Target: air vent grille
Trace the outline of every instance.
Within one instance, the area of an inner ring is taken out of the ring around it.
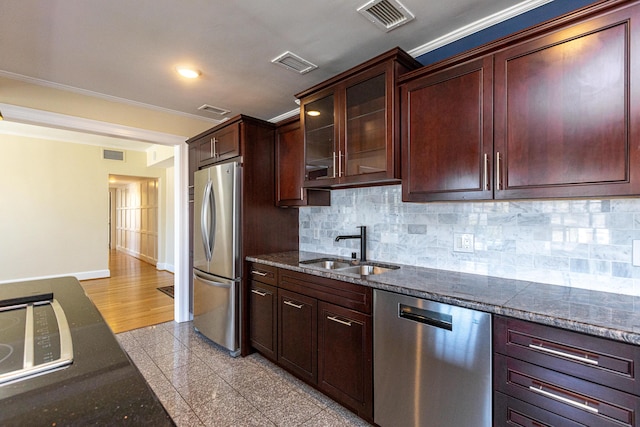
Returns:
[[[395,0],[372,0],[356,10],[377,26],[387,32],[405,24],[416,17],[399,2]]]
[[[198,110],[206,111],[217,115],[223,116],[231,112],[230,111],[230,110],[212,106],[207,104],[205,104],[199,107],[198,106]]]
[[[109,160],[124,161],[124,152],[115,150],[103,149],[103,159]]]
[[[287,51],[271,61],[273,63],[284,67],[290,70],[303,74],[307,73],[319,67],[316,66],[316,65],[291,52]]]

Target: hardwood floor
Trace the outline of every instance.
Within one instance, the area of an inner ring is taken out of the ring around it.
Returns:
[[[174,310],[174,300],[170,297],[159,291],[155,288],[173,285],[174,281],[174,275],[166,271],[159,271],[152,265],[113,249],[110,253],[109,267],[111,274],[110,278],[80,281],[86,293],[96,306],[114,333],[118,333],[173,320]]]

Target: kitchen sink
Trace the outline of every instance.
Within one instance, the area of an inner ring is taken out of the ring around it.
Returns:
[[[359,265],[346,268],[339,270],[345,273],[353,273],[363,275],[372,275],[381,274],[389,271],[396,270],[400,268],[399,266],[395,266],[383,264],[363,264]]]
[[[348,267],[351,267],[351,263],[347,260],[334,258],[322,258],[318,259],[314,259],[305,261],[301,261],[300,263],[311,267],[317,267],[330,270],[341,269]]]
[[[381,274],[390,271],[399,269],[399,266],[370,262],[360,264],[355,260],[351,261],[337,258],[319,258],[299,262],[302,265],[340,272],[349,274],[372,275]]]

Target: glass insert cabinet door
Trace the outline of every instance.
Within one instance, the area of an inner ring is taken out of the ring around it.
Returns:
[[[387,78],[382,74],[351,86],[346,89],[346,129],[345,148],[340,154],[345,154],[345,167],[344,174],[348,176],[379,172],[385,172],[387,168],[386,111],[386,90],[385,83]]]
[[[307,181],[326,179],[332,179],[337,177],[336,165],[338,152],[336,145],[335,134],[334,105],[334,94],[330,95],[309,103],[304,106],[305,147],[305,164],[306,168],[305,173]]]

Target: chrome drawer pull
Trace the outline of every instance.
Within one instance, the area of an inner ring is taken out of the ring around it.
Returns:
[[[529,347],[533,349],[542,351],[554,355],[568,358],[577,361],[582,362],[593,365],[598,365],[598,361],[584,357],[578,356],[563,352],[544,347],[540,345],[530,344],[529,343]]]
[[[327,319],[342,324],[346,326],[352,326],[352,323],[348,321],[345,321],[341,320],[334,316],[328,316]]]
[[[563,397],[534,386],[529,386],[529,389],[534,392],[540,394],[544,396],[573,406],[593,413],[598,414],[599,412],[597,408],[592,407],[585,403],[585,404],[573,401],[573,400]]]
[[[304,304],[300,304],[300,305],[294,303],[290,301],[286,301],[285,299],[284,304],[285,304],[295,308],[299,309],[303,308]]]
[[[252,289],[251,292],[258,295],[262,297],[264,297],[268,295],[268,293],[259,291],[255,289]]]
[[[258,271],[254,270],[253,271],[252,269],[251,274],[254,274],[264,277],[265,275],[266,277],[268,273]]]

